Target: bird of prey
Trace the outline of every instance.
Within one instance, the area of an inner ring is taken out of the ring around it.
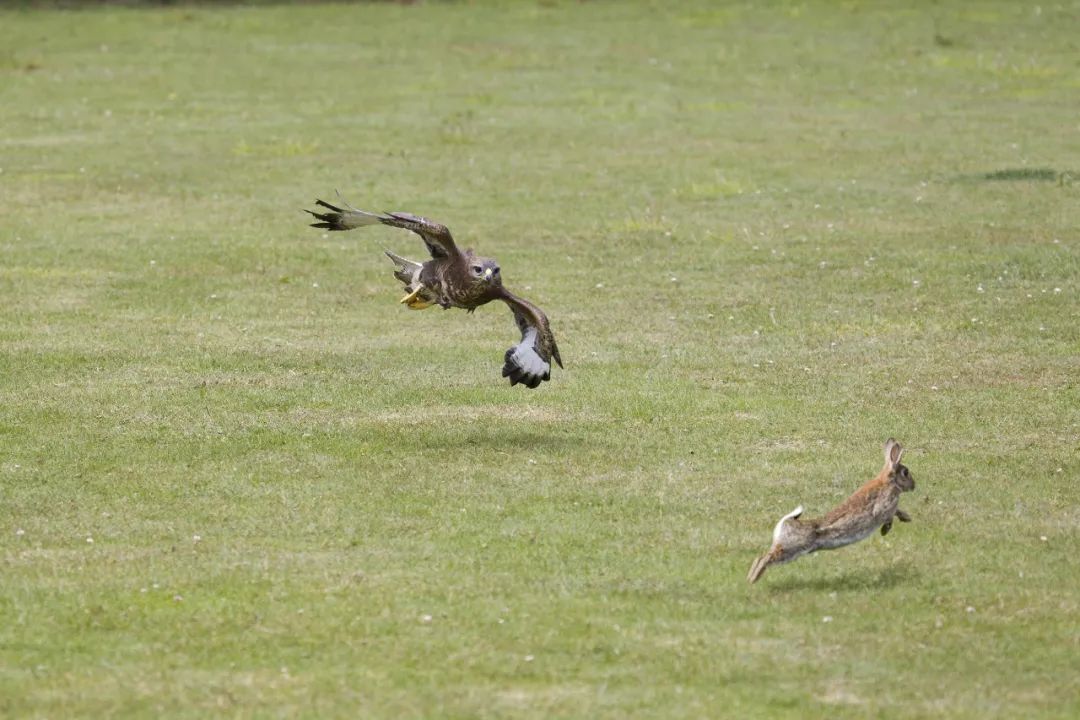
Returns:
[[[494,259],[478,256],[471,249],[459,250],[447,227],[427,219],[402,212],[372,213],[349,207],[337,207],[321,200],[315,200],[322,211],[305,210],[318,220],[312,227],[341,231],[379,224],[410,230],[422,238],[431,256],[425,263],[416,262],[386,251],[387,255],[397,267],[393,275],[405,285],[406,294],[400,302],[413,309],[424,309],[436,303],[446,309],[454,307],[471,311],[494,300],[501,300],[510,307],[521,334],[521,341],[505,352],[502,376],[510,379],[511,386],[519,383],[531,389],[549,379],[552,359],[562,368],[560,355],[546,315],[536,306],[503,287],[499,264]]]

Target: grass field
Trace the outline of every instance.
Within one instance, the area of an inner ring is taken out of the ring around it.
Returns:
[[[610,3],[205,6],[0,9],[0,716],[13,717],[845,717],[1051,718],[1080,716],[1080,235],[1080,4],[1060,3]],[[517,331],[503,306],[468,314],[406,311],[379,245],[422,258],[416,237],[383,227],[330,236],[308,228],[300,210],[337,189],[357,207],[418,212],[448,224],[460,242],[501,260],[506,282],[549,313],[567,366],[536,392],[509,386],[497,373]],[[918,488],[900,503],[914,518],[885,537],[774,569],[752,588],[744,577],[780,515],[802,502],[812,515],[826,511],[879,469],[887,437],[901,440]]]

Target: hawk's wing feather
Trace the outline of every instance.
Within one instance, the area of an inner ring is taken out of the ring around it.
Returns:
[[[530,388],[537,388],[540,383],[549,379],[552,359],[562,368],[562,364],[557,345],[546,316],[538,307],[504,289],[499,297],[513,310],[515,320],[522,334],[522,340],[506,352],[502,376],[510,378],[511,385],[521,383]]]
[[[379,218],[384,224],[410,230],[421,236],[433,258],[446,258],[460,253],[448,229],[444,226],[422,217],[400,212],[391,212]]]
[[[369,225],[381,224],[410,230],[421,236],[433,258],[444,258],[459,254],[459,251],[448,229],[444,226],[422,217],[400,212],[384,213],[372,213],[352,208],[345,204],[344,208],[335,206],[321,200],[315,200],[316,204],[329,212],[319,212],[304,210],[321,222],[311,224],[313,228],[322,228],[332,231],[345,231]]]

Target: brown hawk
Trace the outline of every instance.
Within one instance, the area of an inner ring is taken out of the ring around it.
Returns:
[[[494,300],[501,300],[510,307],[522,336],[520,342],[506,351],[502,375],[509,378],[511,385],[520,383],[529,388],[537,388],[541,382],[549,379],[552,359],[562,368],[561,358],[546,315],[535,305],[503,288],[499,264],[493,259],[475,255],[472,249],[460,250],[446,227],[425,218],[398,212],[379,214],[366,212],[349,207],[340,208],[320,200],[315,201],[325,212],[306,211],[319,221],[311,226],[340,232],[377,223],[410,230],[423,238],[432,259],[422,263],[409,260],[386,250],[387,256],[398,266],[393,275],[405,285],[406,296],[400,301],[413,309],[423,309],[437,303],[445,309],[456,307],[471,311]]]

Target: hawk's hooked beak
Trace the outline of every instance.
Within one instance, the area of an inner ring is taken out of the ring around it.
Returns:
[[[486,268],[484,272],[483,278],[486,280],[490,279],[494,271],[490,268]]]

